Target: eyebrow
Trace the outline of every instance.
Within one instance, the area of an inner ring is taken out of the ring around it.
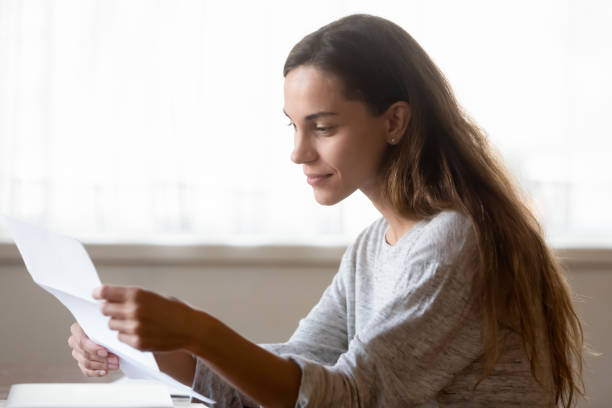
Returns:
[[[337,113],[335,112],[325,111],[322,111],[307,115],[304,120],[313,120],[318,118],[322,116],[330,116],[337,115]],[[290,117],[289,116],[283,108],[283,112],[289,119]]]

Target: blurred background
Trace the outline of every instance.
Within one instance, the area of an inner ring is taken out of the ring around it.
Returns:
[[[306,34],[339,17],[358,12],[377,14],[398,23],[420,43],[445,74],[463,107],[486,132],[529,197],[550,241],[565,263],[589,344],[603,356],[587,359],[586,376],[590,399],[583,406],[611,406],[612,306],[612,125],[609,119],[612,106],[611,2],[594,0],[452,1],[210,1],[0,0],[0,212],[73,236],[84,242],[104,282],[138,285],[179,297],[211,312],[256,342],[285,341],[335,274],[344,247],[379,214],[359,192],[332,208],[317,205],[300,169],[289,160],[294,137],[282,110],[283,63],[291,47]],[[5,230],[0,232],[0,369],[27,364],[72,365],[66,342],[71,316],[59,303],[33,284]]]

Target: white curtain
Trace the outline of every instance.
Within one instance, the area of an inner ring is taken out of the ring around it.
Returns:
[[[289,161],[293,135],[282,112],[282,64],[292,45],[319,26],[349,13],[364,12],[381,15],[402,25],[424,47],[448,77],[464,107],[489,134],[526,190],[530,193],[552,243],[558,246],[612,245],[612,130],[609,119],[612,63],[610,49],[612,6],[607,1],[377,1],[241,2],[217,1],[0,0],[0,213],[24,218],[91,242],[204,242],[248,244],[271,243],[345,244],[379,215],[359,193],[334,208],[317,205],[299,167]]]

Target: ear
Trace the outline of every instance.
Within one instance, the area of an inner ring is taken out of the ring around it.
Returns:
[[[386,139],[387,143],[394,145],[398,144],[405,133],[411,118],[411,107],[406,101],[398,101],[389,106],[389,108],[385,111]]]

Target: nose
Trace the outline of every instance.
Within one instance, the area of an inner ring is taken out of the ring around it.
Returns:
[[[317,157],[317,153],[311,142],[307,136],[296,130],[294,138],[294,148],[290,156],[290,158],[294,163],[299,164],[308,163],[314,161]]]

